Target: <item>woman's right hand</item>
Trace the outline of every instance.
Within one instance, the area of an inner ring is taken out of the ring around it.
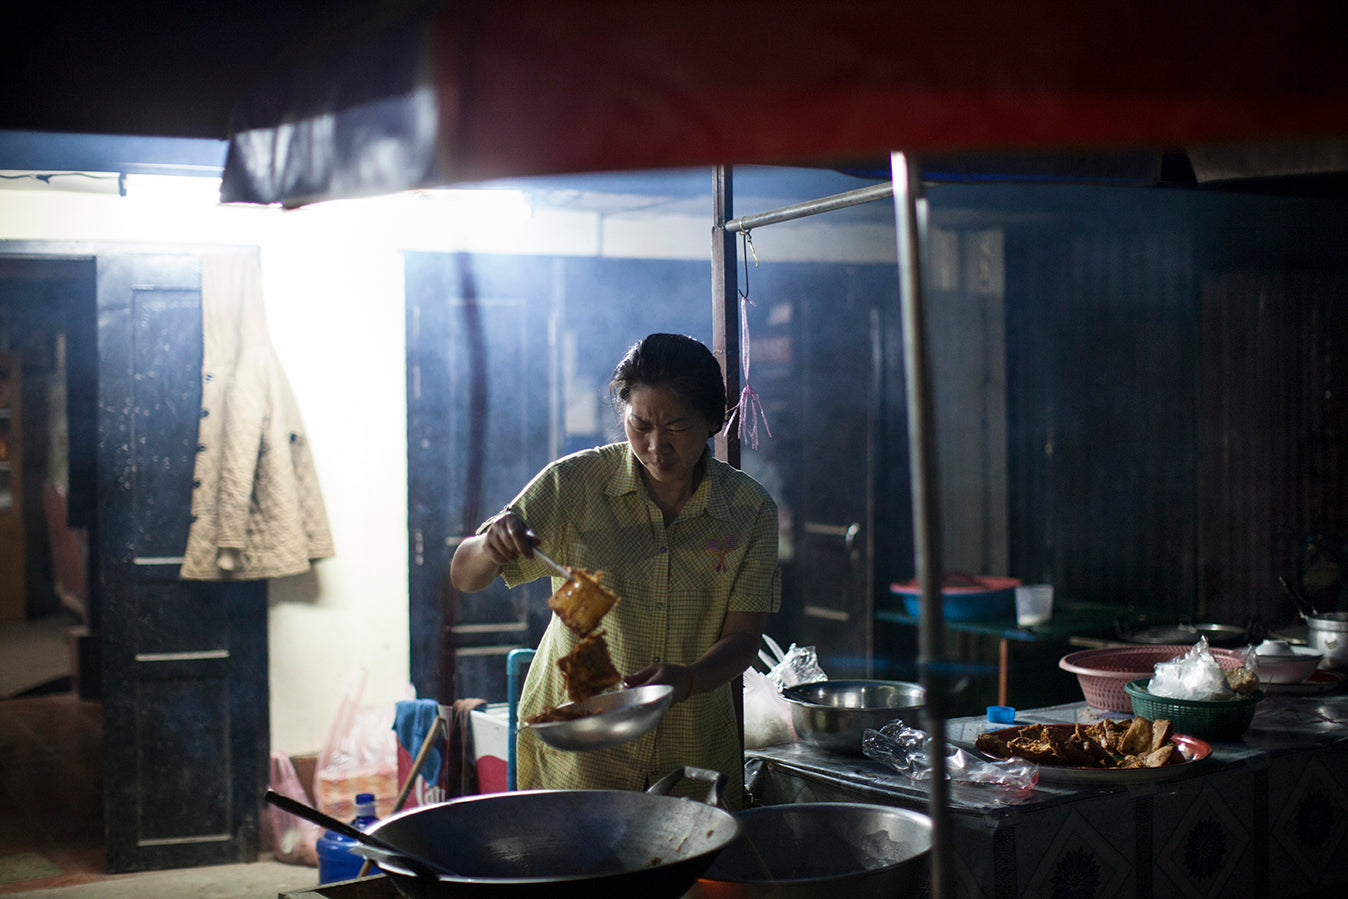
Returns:
[[[521,557],[532,558],[533,548],[540,540],[515,513],[508,511],[498,517],[481,535],[484,539],[484,551],[498,568]]]
[[[515,513],[508,511],[500,515],[481,533],[464,540],[456,550],[451,562],[450,578],[454,587],[462,592],[473,593],[484,589],[494,581],[503,566],[521,557],[533,557],[533,546],[540,542]]]

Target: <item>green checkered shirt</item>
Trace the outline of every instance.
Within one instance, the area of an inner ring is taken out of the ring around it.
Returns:
[[[621,598],[601,624],[615,665],[625,676],[655,662],[693,663],[717,641],[727,611],[776,612],[780,605],[776,504],[764,489],[749,476],[705,453],[707,475],[669,527],[643,485],[638,463],[624,442],[572,454],[549,465],[508,506],[540,537],[542,551],[563,564],[605,573],[604,583]],[[554,751],[523,727],[517,739],[517,784],[521,788],[641,790],[678,766],[693,765],[723,771],[731,778],[726,803],[738,805],[743,779],[743,762],[729,684],[676,704],[652,733],[606,750],[579,752]],[[579,642],[554,614],[521,690],[520,718],[568,701],[556,662]],[[520,559],[504,567],[503,578],[512,587],[552,573],[543,561]]]

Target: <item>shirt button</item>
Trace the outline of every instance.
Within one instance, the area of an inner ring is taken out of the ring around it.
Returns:
[[[661,660],[659,656],[654,656],[652,660],[655,663],[659,663]]]
[[[656,603],[655,607],[657,611],[663,610],[665,604],[661,603]]]
[[[666,546],[662,546],[659,548],[659,552],[663,554],[667,553],[668,549]]]

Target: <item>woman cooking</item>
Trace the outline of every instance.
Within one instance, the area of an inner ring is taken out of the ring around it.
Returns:
[[[653,334],[636,343],[616,367],[608,390],[624,426],[627,441],[578,452],[551,463],[503,510],[457,548],[450,567],[454,587],[469,594],[486,588],[500,574],[511,588],[552,572],[533,552],[534,545],[564,565],[604,572],[604,584],[621,599],[601,622],[611,656],[627,685],[666,684],[674,687],[674,704],[655,730],[635,740],[603,750],[567,753],[549,748],[524,727],[517,738],[517,782],[520,788],[641,790],[675,768],[691,765],[722,771],[730,777],[725,800],[732,809],[741,805],[743,770],[741,740],[729,685],[757,656],[767,615],[780,607],[776,503],[755,480],[712,456],[707,442],[725,423],[726,397],[719,364],[702,343],[681,335]],[[520,719],[568,701],[556,661],[576,647],[578,638],[554,615],[541,641],[521,692]]]

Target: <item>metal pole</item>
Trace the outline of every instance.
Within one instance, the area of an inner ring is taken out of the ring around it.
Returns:
[[[933,824],[932,895],[937,899],[953,897],[953,869],[949,838],[948,785],[946,778],[946,719],[950,667],[944,658],[944,627],[940,587],[943,576],[936,448],[920,269],[920,217],[926,217],[919,166],[902,153],[892,153],[891,161],[897,225],[909,434],[910,463],[917,575],[921,590],[921,618],[919,632],[919,670],[926,693],[924,723],[928,738],[928,757],[931,770],[929,812]]]
[[[732,406],[738,401],[740,390],[740,328],[737,284],[735,236],[727,225],[733,203],[733,177],[731,166],[716,166],[713,175],[713,220],[711,253],[713,289],[713,353],[723,370],[728,404]],[[715,456],[736,468],[740,467],[740,444],[737,434],[730,433],[730,428],[724,426],[715,438]]]
[[[732,233],[748,231],[758,227],[792,220],[891,197],[894,193],[893,183],[884,183],[840,194],[794,204],[765,212],[725,221],[725,231]],[[728,207],[725,212],[728,220],[730,211]]]

